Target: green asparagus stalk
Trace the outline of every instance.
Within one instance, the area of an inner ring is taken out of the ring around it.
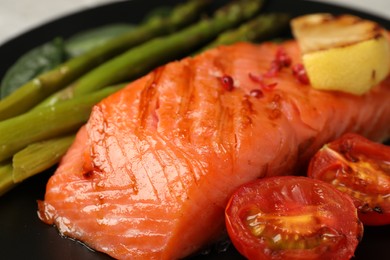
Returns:
[[[131,31],[110,41],[105,44],[90,51],[85,54],[68,61],[56,68],[40,75],[32,80],[28,82],[10,95],[0,101],[0,121],[24,113],[39,103],[53,93],[68,85],[73,81],[93,68],[107,60],[132,47],[155,37],[170,33],[176,29],[185,25],[193,21],[198,16],[199,12],[209,0],[192,0],[185,4],[177,6],[169,16],[151,18],[137,29]]]
[[[13,182],[12,171],[12,164],[10,163],[4,163],[0,164],[0,196],[1,196],[11,189],[17,185]]]
[[[65,153],[72,143],[74,139],[74,135],[67,136],[56,138],[35,143],[29,145],[25,148],[14,155],[12,160],[13,174],[13,181],[16,183],[22,182],[24,180],[32,176],[45,170],[58,163],[61,158]]]
[[[136,78],[157,66],[175,58],[178,58],[190,52],[196,48],[212,40],[220,33],[228,29],[236,26],[240,23],[254,16],[260,9],[263,5],[264,0],[241,0],[229,4],[216,11],[213,17],[201,21],[171,35],[153,39],[128,51],[101,65],[85,75],[61,92],[45,101],[42,105],[52,104],[60,100],[90,93],[96,90],[115,83]]]
[[[84,123],[88,120],[93,105],[105,97],[113,93],[123,87],[123,84],[113,87],[108,87],[84,97],[77,98],[59,103],[53,106],[43,107],[10,119],[0,122],[0,154],[0,162],[9,158],[15,153],[32,143],[56,137],[74,132]]]
[[[240,27],[225,32],[219,35],[217,39],[205,46],[201,51],[222,45],[227,45],[242,41],[247,42],[252,42],[261,41],[275,36],[288,27],[290,18],[289,15],[282,13],[271,13],[267,14],[262,14],[241,25]]]

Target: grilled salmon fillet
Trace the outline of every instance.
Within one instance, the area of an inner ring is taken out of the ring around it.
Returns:
[[[260,45],[242,43],[217,48],[196,56],[162,66],[96,105],[87,124],[80,130],[74,143],[49,181],[44,200],[39,202],[39,216],[44,222],[55,225],[62,234],[82,241],[91,247],[118,259],[176,259],[188,256],[219,237],[224,229],[224,209],[230,194],[239,186],[253,179],[276,175],[302,174],[309,159],[323,144],[347,132],[356,132],[378,142],[390,136],[390,79],[387,79],[363,96],[315,90],[295,77],[290,67],[301,63],[301,55],[296,42],[290,41],[282,44],[268,43]],[[275,58],[282,51],[292,65],[286,64],[275,71]]]

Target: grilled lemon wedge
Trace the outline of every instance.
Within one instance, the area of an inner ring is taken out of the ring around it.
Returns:
[[[292,20],[291,25],[293,33],[298,42],[302,52],[304,66],[313,88],[324,90],[332,90],[341,91],[358,95],[364,94],[389,75],[390,67],[390,46],[388,37],[385,30],[373,21],[365,20],[355,16],[349,15],[334,16],[330,14],[323,13],[307,15],[298,17]]]

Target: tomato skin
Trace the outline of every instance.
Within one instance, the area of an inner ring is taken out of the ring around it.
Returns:
[[[248,259],[327,259],[342,260],[351,258],[363,234],[363,226],[357,216],[357,211],[352,201],[349,197],[325,182],[305,177],[291,176],[283,176],[260,179],[242,186],[231,196],[225,211],[225,216],[227,231],[236,249]],[[261,231],[257,233],[258,226]],[[251,220],[256,218],[255,223]]]
[[[326,182],[330,183],[340,190],[350,195],[357,209],[360,220],[366,225],[381,225],[390,224],[390,147],[388,146],[373,142],[359,135],[355,134],[349,133],[326,145],[314,155],[309,165],[308,172],[309,177],[322,180]]]

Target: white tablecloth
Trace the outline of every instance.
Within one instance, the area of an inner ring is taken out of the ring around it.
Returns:
[[[11,38],[36,26],[56,18],[70,13],[74,11],[105,3],[113,2],[122,0],[0,0],[0,44]],[[390,0],[311,0],[331,3],[339,5],[354,7],[390,19]]]

